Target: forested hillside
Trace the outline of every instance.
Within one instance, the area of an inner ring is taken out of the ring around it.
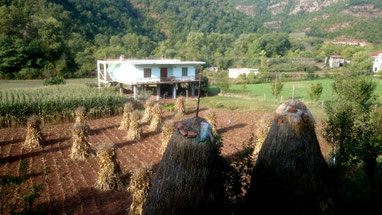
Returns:
[[[380,43],[382,39],[382,32],[379,30],[382,29],[382,1],[368,0],[230,0],[237,10],[243,11],[248,15],[260,20],[264,27],[263,31],[298,32],[305,32],[311,36],[316,36],[324,38],[334,39],[338,38],[352,40],[361,40],[373,43]]]

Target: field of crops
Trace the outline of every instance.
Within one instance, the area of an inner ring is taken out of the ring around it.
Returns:
[[[95,118],[120,114],[123,109],[123,104],[127,101],[126,97],[120,95],[112,89],[109,89],[100,91],[96,88],[85,86],[87,85],[71,84],[66,85],[41,87],[37,88],[24,88],[0,89],[0,126],[5,127],[25,124],[27,118],[31,115],[36,114],[40,116],[43,122],[62,122],[74,120],[74,110],[80,106],[84,106],[89,111],[88,116],[91,118]]]

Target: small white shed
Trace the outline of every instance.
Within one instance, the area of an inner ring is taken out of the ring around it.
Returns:
[[[229,70],[229,78],[233,78],[235,79],[241,74],[245,74],[247,75],[251,73],[252,71],[256,76],[259,72],[259,70],[258,69],[250,68],[232,68],[230,69]]]

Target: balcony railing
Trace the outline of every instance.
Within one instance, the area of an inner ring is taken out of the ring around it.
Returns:
[[[165,78],[163,77],[158,78],[156,77],[144,78],[140,78],[136,79],[135,83],[150,83],[167,82],[174,82],[191,81],[197,81],[198,79],[197,77],[193,76],[182,76],[178,77],[172,76],[170,77]]]

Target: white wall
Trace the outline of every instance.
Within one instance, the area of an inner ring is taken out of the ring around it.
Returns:
[[[373,72],[377,72],[381,70],[382,70],[382,54],[380,54],[376,57],[375,57],[373,65]]]

